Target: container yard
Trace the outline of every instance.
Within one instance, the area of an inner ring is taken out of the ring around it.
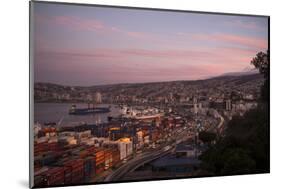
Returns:
[[[98,178],[102,179],[104,174],[108,174],[112,170],[117,169],[137,154],[140,154],[143,150],[155,149],[157,144],[163,142],[163,137],[167,136],[164,131],[171,131],[177,127],[177,125],[182,124],[179,117],[173,116],[157,118],[158,124],[154,120],[143,120],[121,117],[120,119],[114,118],[107,124],[101,124],[97,125],[91,124],[82,124],[71,126],[66,126],[58,128],[48,127],[43,127],[36,124],[37,135],[35,136],[34,149],[34,166],[36,174],[36,182],[38,186],[43,186],[67,184],[78,184],[84,182],[92,182]],[[47,173],[58,169],[58,178],[53,178]]]

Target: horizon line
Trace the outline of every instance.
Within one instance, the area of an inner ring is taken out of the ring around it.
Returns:
[[[219,74],[221,75],[212,76],[204,78],[199,79],[179,80],[160,81],[144,82],[136,82],[132,83],[128,82],[127,83],[123,82],[119,83],[103,84],[89,85],[73,85],[63,84],[51,82],[46,82],[42,81],[36,82],[34,80],[34,84],[49,84],[58,85],[66,87],[97,87],[102,86],[119,85],[125,85],[142,84],[164,83],[173,82],[190,81],[202,81],[216,78],[223,77],[240,77],[252,75],[260,75],[260,73],[253,73],[238,75],[225,75],[229,73],[230,72],[225,72],[227,73]],[[242,72],[232,72],[235,73],[244,73]],[[246,71],[245,73],[247,73]]]

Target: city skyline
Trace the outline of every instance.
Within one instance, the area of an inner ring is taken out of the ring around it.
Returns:
[[[30,95],[33,100],[30,109],[30,187],[48,187],[157,180],[269,173],[270,169],[269,74],[269,17],[176,11],[100,6],[89,6],[74,4],[32,2],[30,4],[31,32],[31,68],[31,79],[33,83]]]
[[[41,3],[34,6],[34,54],[35,82],[47,82],[68,85],[78,85],[82,86],[124,83],[139,83],[184,80],[192,80],[203,79],[231,72],[238,72],[250,68],[250,62],[257,52],[267,50],[268,38],[268,25],[267,17],[259,17],[228,15],[205,14],[182,12],[175,12],[110,8],[106,7],[68,6],[57,4],[49,4]]]

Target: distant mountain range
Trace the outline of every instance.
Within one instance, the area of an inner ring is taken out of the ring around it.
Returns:
[[[249,75],[258,74],[259,72],[260,71],[254,68],[246,68],[240,72],[230,72],[222,74],[221,76],[238,76]]]

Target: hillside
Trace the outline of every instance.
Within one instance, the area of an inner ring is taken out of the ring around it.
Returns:
[[[52,99],[82,99],[88,95],[92,95],[96,92],[101,92],[104,99],[111,98],[115,96],[134,96],[140,98],[144,98],[162,97],[177,93],[178,94],[188,96],[194,95],[200,93],[213,93],[231,91],[235,90],[238,91],[243,91],[247,90],[251,93],[256,91],[261,85],[263,83],[263,79],[262,75],[258,74],[254,74],[250,75],[230,76],[221,76],[204,80],[173,81],[164,82],[144,83],[135,83],[106,85],[92,86],[88,87],[78,86],[66,86],[48,83],[35,83],[34,87],[35,97],[35,101],[48,101]]]

